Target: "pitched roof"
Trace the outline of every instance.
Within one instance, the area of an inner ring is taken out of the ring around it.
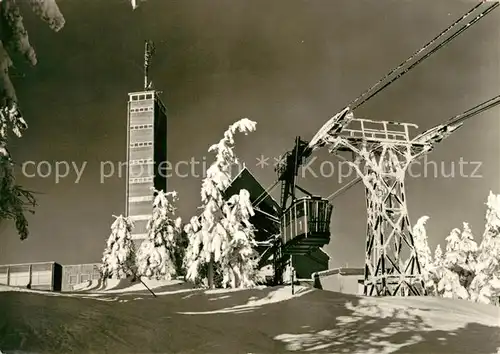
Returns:
[[[250,200],[253,205],[255,214],[250,220],[253,225],[256,229],[255,237],[257,241],[264,241],[270,237],[270,236],[279,232],[279,227],[277,223],[271,220],[271,218],[278,218],[280,209],[279,205],[266,190],[245,166],[233,179],[231,183],[224,193],[225,200],[228,200],[233,194],[238,194],[241,189],[244,189],[248,191],[250,195]],[[256,205],[255,205],[258,200],[262,200]]]
[[[233,195],[238,193],[242,189],[246,189],[250,195],[250,201],[254,204],[259,199],[264,199],[255,207],[269,214],[276,217],[279,215],[280,206],[279,205],[246,167],[244,167],[234,178],[224,194],[225,199],[229,199]]]

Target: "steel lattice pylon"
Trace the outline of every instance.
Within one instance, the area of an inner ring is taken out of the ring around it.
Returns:
[[[352,111],[360,107],[396,81],[427,58],[449,43],[500,5],[499,1],[482,0],[438,35],[374,84],[323,125],[309,143],[299,151],[295,151],[295,161],[286,161],[284,171],[291,172],[304,163],[316,149],[329,145],[330,152],[343,151],[351,151],[358,156],[354,162],[349,162],[358,174],[356,178],[328,197],[330,201],[361,181],[365,184],[368,216],[364,290],[365,295],[393,295],[426,294],[420,279],[420,267],[414,248],[413,237],[407,211],[404,184],[405,173],[411,162],[433,149],[431,145],[441,141],[461,126],[462,122],[500,103],[500,95],[469,110],[436,127],[432,128],[410,140],[409,129],[418,127],[412,124],[370,120],[353,118]],[[360,129],[344,129],[351,127],[352,123],[360,123]],[[367,128],[366,124],[379,124],[379,129]],[[293,189],[285,184],[282,193]],[[399,130],[388,130],[398,125]],[[291,176],[280,180],[291,180]]]
[[[420,267],[414,246],[414,242],[407,210],[404,180],[407,168],[414,159],[431,150],[432,145],[428,143],[415,143],[410,140],[409,129],[418,127],[413,124],[355,119],[346,120],[347,126],[341,133],[335,136],[330,135],[325,140],[328,144],[331,152],[350,150],[357,156],[353,161],[346,161],[358,174],[365,186],[367,214],[367,232],[365,262],[364,294],[370,296],[377,295],[419,295],[425,292],[420,275]],[[377,126],[382,128],[377,129],[369,126]],[[359,128],[351,128],[359,124]]]

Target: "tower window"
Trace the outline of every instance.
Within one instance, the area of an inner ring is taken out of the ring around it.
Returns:
[[[129,181],[130,184],[150,183],[153,182],[153,177],[143,177],[139,178],[131,178]]]
[[[138,147],[153,146],[153,142],[151,141],[147,141],[149,142],[140,142],[132,143],[131,142],[130,147]]]
[[[151,107],[137,108],[130,108],[130,113],[134,113],[147,112],[152,111],[155,109],[152,106]]]
[[[146,97],[146,99],[152,99],[152,94],[147,94]]]
[[[135,130],[152,129],[153,127],[153,125],[152,124],[148,124],[146,125],[134,125],[130,126],[130,130]]]
[[[147,158],[149,159],[140,159],[130,160],[129,165],[145,165],[152,164],[154,163],[153,159]]]
[[[144,100],[145,99],[145,95],[139,95],[139,100]]]

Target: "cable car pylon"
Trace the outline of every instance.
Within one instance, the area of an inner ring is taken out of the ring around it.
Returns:
[[[327,146],[332,153],[340,151],[352,151],[358,155],[352,165],[357,170],[359,178],[349,184],[349,188],[363,180],[365,187],[367,211],[368,214],[364,290],[365,295],[414,295],[425,294],[425,290],[420,280],[420,266],[414,247],[413,237],[406,206],[406,197],[404,191],[404,172],[409,162],[430,151],[436,142],[420,136],[419,140],[411,139],[410,131],[418,126],[408,123],[371,121],[366,119],[355,119],[353,111],[371,99],[480,20],[500,5],[498,1],[482,1],[381,79],[328,121],[309,142],[297,138],[294,149],[286,154],[277,170],[278,179],[281,183],[281,234],[272,238],[274,253],[275,277],[278,282],[282,275],[282,268],[287,258],[284,251],[294,242],[300,243],[303,238],[292,237],[289,241],[285,236],[286,225],[290,225],[290,215],[297,215],[294,204],[296,200],[295,189],[304,190],[295,185],[299,167],[310,157],[314,150]],[[380,125],[378,129],[366,128],[368,124]],[[325,208],[331,196],[327,199],[319,198],[324,204]],[[324,241],[330,236],[329,231],[324,234]],[[287,207],[286,203],[291,196],[292,203]],[[439,136],[429,134],[437,139]],[[352,128],[353,124],[359,127]],[[329,217],[327,221],[329,230]]]

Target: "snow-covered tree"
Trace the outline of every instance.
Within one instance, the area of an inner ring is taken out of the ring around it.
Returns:
[[[443,266],[444,263],[443,254],[442,250],[440,245],[438,244],[436,247],[434,254],[433,265],[439,267]]]
[[[2,27],[2,33],[0,36],[0,67],[1,71],[0,106],[4,107],[17,109],[17,99],[14,88],[9,76],[9,69],[13,64],[11,58],[16,52],[24,56],[31,65],[37,65],[37,59],[35,51],[30,43],[28,33],[24,26],[23,19],[17,0],[2,0],[0,8],[0,19]],[[56,4],[55,0],[30,0],[28,2],[34,13],[47,23],[52,30],[57,31],[61,30],[65,24],[65,20]]]
[[[226,203],[223,197],[224,192],[230,184],[232,176],[230,171],[239,162],[233,151],[235,133],[240,132],[246,134],[255,130],[256,123],[245,118],[233,123],[224,134],[223,138],[216,144],[211,146],[208,151],[216,153],[216,161],[210,166],[202,183],[201,193],[202,205],[202,214],[198,217],[193,217],[185,228],[189,241],[189,245],[186,252],[185,263],[187,271],[186,276],[188,280],[195,281],[200,278],[200,271],[207,263],[207,281],[210,288],[214,287],[214,265],[221,262],[221,257],[227,249],[231,239],[236,236],[231,233],[233,229],[227,229],[227,224],[223,224],[225,207]]]
[[[428,239],[426,230],[425,226],[427,221],[429,220],[429,216],[421,216],[416,223],[413,228],[412,232],[414,239],[414,243],[415,249],[420,266],[422,279],[426,287],[427,288],[431,287],[430,291],[432,292],[433,283],[431,279],[431,275],[430,273],[433,266],[433,261],[431,252],[428,243]]]
[[[474,240],[473,235],[468,223],[464,222],[462,231],[457,228],[453,229],[447,239],[446,251],[443,260],[435,260],[434,275],[438,278],[437,293],[443,297],[469,299],[470,297],[468,289],[475,275],[475,269],[477,253],[477,245]]]
[[[432,257],[430,249],[428,243],[428,239],[426,230],[425,226],[430,217],[427,216],[422,216],[413,227],[413,232],[415,247],[420,265],[422,268],[427,269],[431,265],[432,261]]]
[[[421,268],[426,269],[431,265],[432,261],[432,255],[428,243],[428,238],[425,226],[430,217],[427,216],[423,216],[418,219],[416,224],[414,225],[413,230],[414,242],[417,255]]]
[[[0,24],[1,28],[0,39],[0,220],[14,220],[21,239],[28,238],[28,223],[25,215],[25,211],[33,212],[33,209],[36,205],[36,201],[32,193],[15,184],[13,173],[14,164],[7,148],[7,132],[11,130],[19,137],[27,126],[18,107],[18,102],[15,90],[11,80],[9,71],[14,65],[12,58],[16,52],[21,55],[32,65],[37,65],[37,54],[30,42],[28,32],[24,25],[23,18],[19,4],[20,0],[0,0]],[[65,20],[55,0],[28,0],[28,4],[36,15],[46,22],[51,29],[57,32],[65,26]],[[132,8],[137,8],[137,0],[131,0]]]
[[[436,291],[438,295],[449,298],[467,298],[466,291],[460,284],[458,272],[460,271],[460,254],[461,232],[459,228],[454,228],[446,238],[446,251],[443,257],[441,265],[443,266],[439,270],[439,277]]]
[[[462,285],[467,289],[474,274],[475,265],[477,254],[477,245],[473,238],[474,237],[468,223],[463,222],[463,229],[461,233],[459,229],[454,229],[446,240],[448,241],[445,257],[445,266],[452,271],[458,274]]]
[[[443,267],[440,279],[437,286],[437,294],[443,297],[448,298],[468,299],[469,296],[467,290],[460,283],[460,279],[458,274],[447,268]]]
[[[463,229],[453,229],[447,238],[446,253],[442,253],[440,245],[437,246],[432,262],[428,269],[429,276],[426,285],[431,294],[445,297],[467,299],[477,302],[500,305],[500,195],[496,195],[490,192],[487,202],[486,221],[482,242],[478,247],[468,223],[463,223]],[[420,228],[414,230],[418,244],[418,233],[424,231]]]
[[[36,65],[37,61],[35,52],[29,41],[28,34],[24,26],[18,3],[14,0],[2,0],[0,6],[0,25],[2,29],[0,36],[0,185],[0,220],[14,220],[21,239],[28,238],[28,224],[25,214],[26,209],[32,213],[36,203],[34,196],[28,191],[16,184],[13,174],[14,170],[14,164],[7,148],[7,135],[9,131],[13,131],[20,138],[23,130],[28,128],[18,107],[16,94],[8,71],[13,65],[11,58],[15,53],[19,53],[26,58],[31,65]],[[64,20],[54,0],[30,0],[29,3],[32,9],[42,20],[46,21],[53,30],[58,31],[64,26]]]
[[[500,199],[500,195],[495,195],[490,191],[487,202],[486,223],[482,241],[479,247],[479,253],[477,258],[476,271],[475,277],[470,287],[471,296],[471,300],[478,302],[486,303],[499,304],[500,292]]]
[[[446,245],[444,259],[447,264],[453,264],[458,263],[459,255],[459,251],[461,239],[460,235],[461,231],[457,228],[454,228],[446,238]]]
[[[22,130],[26,127],[24,120],[18,113],[17,108],[10,108],[4,107],[0,109],[0,222],[4,220],[14,220],[16,227],[22,241],[28,237],[28,222],[25,215],[26,210],[33,213],[36,205],[36,201],[32,193],[24,189],[15,183],[14,168],[14,164],[7,150],[8,132],[12,132],[20,138]]]
[[[121,215],[116,218],[111,227],[111,233],[107,241],[101,264],[100,271],[103,278],[116,278],[121,279],[136,275],[136,271],[134,245],[131,236],[131,232],[133,228],[133,223],[126,217]]]
[[[182,231],[181,226],[181,218],[175,218],[175,208],[174,204],[178,199],[176,192],[167,192],[154,190],[156,195],[153,202],[153,212],[147,226],[148,234],[148,238],[142,242],[139,250],[137,253],[137,273],[149,278],[164,279],[169,279],[176,274],[176,254],[175,250],[179,245]]]
[[[460,266],[461,270],[459,274],[461,285],[468,289],[474,277],[476,268],[477,261],[478,247],[468,223],[463,223],[463,230],[461,235],[460,252],[461,256],[460,261],[461,261]]]
[[[433,259],[431,259],[431,263],[427,266],[427,272],[425,272],[423,278],[425,287],[429,295],[438,295],[437,287],[440,281],[443,277],[445,269],[444,264],[443,253],[440,245],[438,244],[435,250]]]
[[[221,268],[223,276],[222,287],[241,288],[246,288],[254,286],[258,275],[257,267],[258,261],[258,254],[255,249],[256,245],[254,238],[254,228],[249,219],[254,213],[250,199],[250,195],[247,190],[241,189],[239,195],[233,195],[228,201],[224,207],[224,216],[221,222],[229,238],[226,245],[221,248],[223,254],[220,255]]]

